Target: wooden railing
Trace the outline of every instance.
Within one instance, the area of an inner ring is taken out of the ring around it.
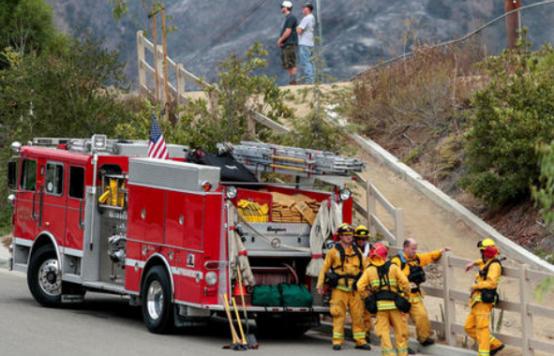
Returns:
[[[164,85],[155,85],[156,82],[160,83],[164,83],[164,72],[163,68],[164,60],[164,52],[161,45],[154,47],[153,43],[145,37],[143,31],[138,31],[136,35],[138,64],[139,86],[141,92],[149,94],[161,102],[166,103],[176,99],[178,104],[185,103],[188,99],[186,95],[187,87],[187,83],[192,83],[207,93],[207,98],[210,109],[216,107],[218,94],[220,93],[219,88],[186,70],[184,66],[167,57],[168,69],[168,89],[170,98],[166,98]],[[248,120],[248,130],[251,136],[255,138],[256,132],[256,123],[280,133],[287,133],[291,131],[285,126],[271,119],[262,113],[252,110]],[[152,58],[152,63],[149,63],[147,52]],[[156,81],[156,73],[158,77],[158,81]]]
[[[365,218],[369,229],[372,236],[381,236],[388,241],[391,246],[398,246],[404,239],[404,222],[402,209],[396,207],[389,202],[386,198],[373,184],[357,174],[354,179],[363,193],[367,208],[362,207],[358,202],[354,201],[354,208],[359,214]],[[378,206],[381,206],[393,221],[393,226],[392,230],[387,227],[377,213]]]
[[[517,312],[520,316],[521,336],[495,333],[495,335],[506,344],[511,346],[520,347],[524,356],[533,355],[535,350],[550,353],[554,350],[554,342],[536,339],[533,331],[534,315],[543,318],[554,319],[554,309],[536,304],[533,298],[534,285],[553,275],[548,273],[531,270],[524,264],[516,268],[504,266],[502,278],[505,284],[506,279],[518,279],[518,292],[519,300],[503,300],[495,307],[506,312]],[[456,320],[456,304],[467,305],[470,295],[468,291],[459,290],[459,285],[456,280],[456,275],[464,273],[465,266],[472,261],[450,255],[446,253],[441,260],[443,271],[443,288],[429,287],[422,287],[427,295],[444,299],[444,322],[437,321],[433,322],[433,327],[444,335],[447,343],[451,345],[457,345],[457,335],[465,335],[464,327],[461,321]],[[502,295],[502,282],[499,289]]]
[[[554,348],[554,342],[537,339],[534,334],[534,315],[554,320],[554,309],[536,304],[532,295],[536,284],[548,278],[553,278],[552,274],[529,269],[528,265],[523,264],[518,267],[504,266],[502,278],[505,284],[506,279],[518,279],[518,292],[519,300],[503,299],[495,308],[508,312],[518,312],[520,316],[521,335],[496,334],[497,337],[507,345],[521,348],[523,356],[529,356],[534,355],[534,351],[552,352]],[[423,285],[422,289],[427,296],[441,299],[444,312],[443,321],[431,321],[433,329],[443,336],[447,344],[454,346],[459,345],[458,336],[465,335],[463,320],[456,320],[456,305],[467,305],[471,294],[467,291],[460,290],[460,284],[455,276],[465,273],[464,269],[470,261],[447,253],[441,258],[442,274],[442,288]],[[356,180],[364,195],[368,209],[364,208],[359,202],[355,201],[354,206],[355,211],[364,217],[373,236],[380,235],[391,244],[390,252],[391,256],[397,253],[400,249],[399,245],[404,238],[404,226],[402,210],[392,205],[374,185],[357,175]],[[394,227],[390,230],[377,215],[377,204],[383,207],[385,212],[391,217]],[[502,296],[502,282],[499,290]]]

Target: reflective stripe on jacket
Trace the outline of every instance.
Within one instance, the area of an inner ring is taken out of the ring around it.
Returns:
[[[377,268],[383,266],[385,262],[379,258],[372,258],[370,261],[370,265],[364,272],[357,284],[358,289],[364,298],[370,294],[379,292],[380,291],[389,291],[389,285],[391,292],[396,293],[407,294],[409,291],[410,285],[406,276],[401,272],[399,267],[393,264],[391,264],[388,274],[388,284],[381,285]],[[383,300],[377,302],[378,310],[383,311],[397,309],[393,301]]]

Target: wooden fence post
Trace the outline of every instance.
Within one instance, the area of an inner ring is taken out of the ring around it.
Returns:
[[[177,87],[177,102],[180,103],[184,103],[185,101],[185,79],[184,68],[182,64],[178,64],[177,67],[176,77]]]
[[[455,285],[454,276],[452,272],[452,268],[450,264],[450,254],[451,253],[447,252],[443,254],[441,261],[443,268],[443,289],[444,311],[444,333],[446,341],[448,345],[454,346],[456,342],[456,338],[453,332],[452,326],[455,322],[455,303],[450,297],[450,291],[451,287]]]
[[[167,98],[165,98],[164,93],[163,85],[160,85],[161,82],[163,84],[163,67],[164,60],[163,49],[162,45],[156,45],[155,50],[154,57],[156,58],[155,62],[156,70],[155,74],[157,77],[157,87],[156,89],[157,93],[157,97],[162,103],[166,103]],[[162,79],[162,81],[159,80]]]
[[[400,245],[404,240],[404,216],[403,211],[401,208],[397,208],[394,212],[395,226],[395,231],[394,231],[396,239],[396,246],[399,247]]]
[[[143,31],[138,31],[136,36],[137,46],[138,73],[139,81],[139,92],[147,91],[146,81],[146,77],[144,65],[145,59],[145,49],[143,41],[143,35],[144,37]]]
[[[375,225],[374,223],[373,225],[373,220],[372,216],[376,216],[376,199],[373,193],[372,186],[368,179],[366,189],[366,193],[367,215],[367,221],[371,236],[376,236],[377,231]]]
[[[254,113],[250,112],[247,115],[247,132],[251,139],[255,139],[256,137],[256,122],[254,118],[253,117]]]
[[[533,337],[533,325],[532,314],[528,311],[529,304],[531,301],[531,293],[532,287],[529,282],[528,271],[528,265],[522,263],[520,270],[519,286],[520,292],[521,318],[522,334],[522,352],[523,356],[534,356],[534,352],[530,346],[529,340]]]

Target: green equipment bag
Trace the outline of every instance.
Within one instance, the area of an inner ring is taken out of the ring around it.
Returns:
[[[313,297],[306,287],[302,285],[292,284],[280,284],[279,288],[281,292],[283,306],[288,307],[312,307],[313,303]]]
[[[258,285],[253,288],[252,299],[252,305],[257,306],[271,307],[274,306],[282,306],[282,301],[281,294],[279,288],[275,285]]]

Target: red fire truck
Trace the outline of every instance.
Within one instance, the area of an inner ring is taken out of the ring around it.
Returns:
[[[255,230],[240,235],[255,279],[267,283],[291,282],[305,285],[315,295],[314,278],[306,276],[306,268],[312,257],[309,248],[310,225],[305,222],[287,223],[273,221],[271,210],[274,195],[296,196],[300,194],[320,203],[326,201],[338,202],[344,222],[352,221],[352,199],[344,184],[350,177],[304,177],[288,184],[230,182],[222,180],[220,167],[190,162],[187,147],[168,144],[170,160],[147,159],[148,142],[108,140],[105,136],[96,135],[89,139],[38,138],[23,146],[18,143],[11,144],[15,154],[9,165],[9,183],[12,193],[9,198],[13,205],[13,237],[11,269],[27,273],[28,286],[33,297],[43,306],[54,307],[66,302],[81,302],[86,291],[103,292],[127,296],[133,305],[141,305],[145,324],[151,332],[163,332],[174,325],[183,326],[204,322],[217,315],[224,315],[224,293],[231,296],[236,288],[230,261],[230,238],[237,228],[238,201],[246,201],[267,204],[269,211],[265,220],[248,224],[242,230]],[[301,332],[318,323],[320,314],[329,311],[317,295],[312,307],[263,306],[247,305],[247,312],[260,324],[284,320]],[[320,191],[306,187],[314,182],[314,178],[321,178],[334,188]]]

